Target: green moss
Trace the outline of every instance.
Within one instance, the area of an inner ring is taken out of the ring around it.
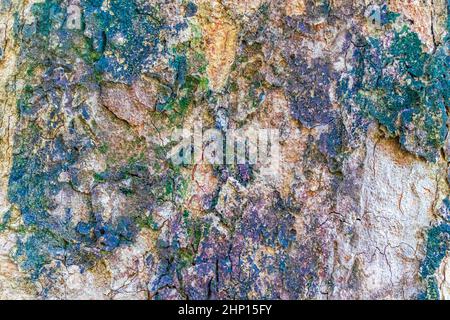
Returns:
[[[167,112],[171,124],[175,125],[181,122],[184,118],[188,112],[190,107],[191,107],[196,95],[204,93],[205,87],[205,78],[199,78],[195,76],[188,75],[185,80],[184,84],[180,88],[177,95],[170,98],[168,102],[163,105],[158,106],[158,110],[162,112]],[[206,86],[207,88],[207,81]]]
[[[106,143],[102,143],[98,148],[99,152],[102,154],[106,154],[108,152],[109,148],[108,144],[105,142]]]
[[[172,68],[176,71],[176,91],[162,103],[156,106],[158,111],[166,113],[172,126],[180,124],[192,106],[195,100],[208,93],[208,80],[206,74],[207,60],[204,54],[200,49],[201,39],[201,32],[199,27],[191,23],[194,34],[197,32],[197,36],[195,36],[189,41],[178,44],[173,50],[174,57],[171,63]],[[166,93],[160,93],[163,95]]]
[[[95,182],[99,183],[103,183],[107,181],[106,178],[105,174],[103,173],[94,173],[93,176]]]
[[[165,194],[168,195],[172,195],[173,193],[174,188],[173,187],[174,182],[170,180],[168,180],[166,181],[165,190]]]
[[[37,19],[37,32],[42,36],[49,37],[50,33],[55,27],[55,25],[62,24],[64,17],[63,12],[60,6],[62,0],[45,0],[45,2],[33,4],[31,8],[31,12]]]
[[[128,188],[121,187],[120,190],[125,196],[130,196],[134,194],[134,191],[132,189]]]
[[[450,90],[449,81],[444,77],[450,73],[448,58],[445,52],[447,44],[440,47],[432,54],[425,53],[422,49],[422,44],[417,34],[408,29],[405,25],[399,32],[392,31],[392,39],[388,41],[372,37],[367,39],[366,46],[357,49],[355,56],[357,66],[352,72],[354,85],[350,89],[346,81],[341,82],[342,96],[344,101],[351,100],[348,104],[355,104],[361,107],[361,114],[365,117],[374,119],[387,129],[388,134],[394,137],[398,137],[403,148],[430,161],[435,161],[440,155],[440,150],[444,143],[447,132],[446,122],[447,118],[446,110]]]
[[[0,224],[0,232],[3,232],[7,227],[11,219],[12,212],[10,211],[12,210],[8,210],[3,216],[2,220]]]
[[[180,249],[178,253],[178,261],[177,268],[180,270],[192,266],[194,263],[195,255],[193,251],[188,249]]]
[[[137,226],[142,229],[142,228],[146,228],[156,231],[158,230],[158,226],[156,222],[154,220],[152,215],[151,215],[147,217],[142,217],[141,215],[137,214],[136,215],[135,221]]]
[[[427,291],[421,295],[421,298],[432,299],[439,299],[439,292],[435,275],[443,260],[449,252],[450,244],[450,224],[441,224],[432,228],[428,231],[427,238],[426,256],[421,266],[420,275],[426,283]]]

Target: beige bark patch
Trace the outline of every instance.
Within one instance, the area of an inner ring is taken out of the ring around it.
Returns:
[[[141,126],[145,123],[147,112],[154,110],[156,99],[156,88],[152,82],[137,80],[131,87],[120,84],[109,84],[103,87],[101,93],[101,103],[116,116],[134,126]]]
[[[33,290],[32,286],[26,283],[26,279],[25,274],[21,272],[17,266],[10,257],[11,252],[16,244],[16,235],[12,232],[0,233],[0,300],[9,299],[33,299],[36,294]]]
[[[206,164],[194,164],[190,177],[191,181],[187,195],[185,203],[185,207],[194,215],[201,215],[204,210],[204,202],[207,197],[211,197],[212,199],[213,194],[217,187],[218,183],[218,179],[214,175],[213,169],[212,165]]]
[[[438,285],[440,292],[440,298],[444,300],[450,300],[450,256],[447,256],[442,262],[437,272],[437,277]]]
[[[294,179],[293,174],[296,166],[299,166],[302,154],[306,147],[306,141],[308,133],[306,128],[299,128],[297,122],[291,118],[289,105],[284,94],[281,90],[276,90],[268,93],[264,103],[258,111],[257,118],[260,127],[266,129],[279,129],[279,132],[282,136],[280,140],[280,172],[274,172],[274,175],[265,177],[266,183],[273,183],[279,180],[278,187],[282,196],[286,198],[291,191],[291,184]]]
[[[234,9],[237,13],[242,14],[250,14],[256,11],[264,2],[264,0],[226,0],[222,2],[222,3],[231,9]]]
[[[398,143],[396,149],[392,141],[372,137],[367,140],[367,151],[362,182],[360,222],[356,222],[357,230],[357,245],[350,250],[353,257],[359,260],[361,275],[358,281],[360,286],[358,298],[371,299],[398,299],[415,297],[421,289],[417,281],[420,266],[425,254],[423,250],[426,227],[432,223],[433,215],[439,204],[448,192],[448,187],[443,178],[445,174],[445,166],[439,163],[431,164],[417,158],[407,157],[400,149]]]
[[[219,4],[215,1],[208,4],[202,4],[199,16],[202,32],[206,57],[208,62],[207,71],[210,89],[216,91],[220,91],[224,86],[229,76],[230,70],[235,58],[235,54],[237,43],[237,38],[238,28],[227,14],[226,10]]]
[[[13,12],[0,14],[0,32],[2,34],[2,49],[4,53],[3,59],[0,62],[0,152],[0,215],[8,209],[7,191],[10,171],[12,163],[12,150],[14,131],[15,125],[17,121],[16,102],[16,98],[14,94],[8,90],[9,84],[16,72],[16,60],[18,49],[14,46],[15,42],[12,36],[12,28],[14,23]],[[10,38],[13,41],[5,41]]]
[[[302,15],[306,13],[306,5],[304,0],[295,0],[291,1],[286,1],[286,8],[285,6],[286,11],[286,15],[291,16],[293,16]]]
[[[3,58],[0,62],[0,220],[10,207],[7,197],[9,177],[12,164],[12,158],[14,131],[17,121],[16,97],[14,93],[9,91],[10,86],[13,82],[17,72],[17,58],[19,49],[16,43],[16,39],[13,35],[14,13],[17,11],[20,16],[24,16],[26,11],[35,1],[18,1],[12,3],[9,11],[7,10],[0,12],[0,29],[1,37],[0,41],[4,54]],[[10,257],[16,243],[16,236],[13,231],[6,230],[0,233],[0,299],[32,299],[36,294],[33,290],[32,286],[26,283],[27,275],[20,270]],[[17,215],[17,211],[13,213],[17,216],[13,217],[18,220]]]

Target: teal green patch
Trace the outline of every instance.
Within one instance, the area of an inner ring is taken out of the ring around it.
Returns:
[[[439,291],[435,275],[436,272],[440,266],[442,261],[446,256],[449,251],[450,241],[450,224],[442,224],[432,228],[428,231],[427,238],[426,256],[421,266],[420,275],[426,282],[427,290],[418,298],[425,299],[439,299]]]
[[[350,104],[354,103],[360,107],[364,116],[377,120],[381,125],[385,127],[390,135],[399,137],[401,145],[410,152],[433,162],[440,156],[440,151],[444,143],[447,132],[446,124],[447,120],[446,108],[449,104],[450,86],[449,79],[450,66],[448,54],[448,42],[441,46],[432,54],[425,53],[422,49],[422,44],[416,33],[412,32],[406,26],[399,32],[390,32],[391,40],[372,38],[367,39],[365,47],[357,48],[354,57],[357,65],[352,75],[354,83],[352,88],[348,88],[348,81],[342,81],[341,86],[343,100]]]

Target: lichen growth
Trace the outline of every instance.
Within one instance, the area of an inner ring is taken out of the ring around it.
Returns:
[[[355,50],[354,55],[358,65],[352,73],[352,85],[345,76],[341,85],[343,103],[355,104],[361,107],[361,111],[364,116],[377,120],[387,131],[390,136],[398,137],[402,147],[414,154],[433,162],[439,158],[448,131],[446,126],[447,120],[446,108],[449,104],[449,83],[446,76],[450,71],[448,61],[448,41],[440,46],[431,54],[423,51],[422,44],[417,35],[406,26],[402,26],[399,30],[394,29],[383,38],[369,37]]]

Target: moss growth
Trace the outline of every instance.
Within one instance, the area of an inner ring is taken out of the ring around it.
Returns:
[[[439,291],[435,275],[442,261],[449,251],[450,245],[450,224],[442,224],[432,228],[428,231],[427,238],[426,256],[421,266],[420,273],[421,277],[425,280],[427,289],[425,293],[421,294],[420,298],[425,299],[439,299]]]
[[[106,154],[108,152],[109,148],[108,144],[106,143],[102,143],[98,148],[99,152],[102,154]]]
[[[350,105],[355,104],[361,106],[363,116],[375,119],[384,127],[390,135],[399,137],[401,145],[410,152],[424,158],[429,161],[435,161],[440,155],[440,150],[443,145],[447,132],[446,123],[447,119],[446,108],[449,104],[449,96],[450,90],[449,81],[445,77],[450,71],[447,55],[445,53],[447,43],[440,47],[432,54],[425,53],[422,49],[422,44],[417,34],[408,29],[405,25],[399,32],[392,31],[392,41],[387,41],[372,37],[367,39],[365,46],[356,49],[354,57],[358,65],[352,73],[353,85],[349,87],[349,78],[341,82],[341,90],[343,101]]]

